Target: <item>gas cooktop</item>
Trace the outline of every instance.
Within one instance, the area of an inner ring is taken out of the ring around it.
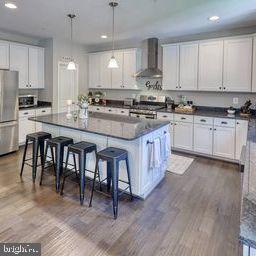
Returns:
[[[162,109],[166,106],[153,105],[140,104],[132,106],[132,109],[139,110],[155,111],[161,109]]]

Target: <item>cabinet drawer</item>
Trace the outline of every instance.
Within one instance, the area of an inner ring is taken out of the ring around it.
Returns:
[[[95,106],[89,106],[89,111],[96,112],[105,112],[105,107]]]
[[[35,110],[34,109],[32,110],[20,110],[19,113],[19,117],[28,117],[35,116]]]
[[[174,114],[174,119],[175,121],[188,122],[193,122],[193,115],[188,115],[178,114]]]
[[[106,107],[105,108],[105,113],[116,114],[117,110],[116,108]]]
[[[51,114],[51,108],[42,108],[40,109],[36,109],[36,116],[48,115]]]
[[[198,124],[202,124],[213,125],[213,119],[212,117],[198,116],[194,116],[194,123]]]
[[[116,110],[116,114],[129,116],[129,109],[125,109],[117,108]]]
[[[214,126],[230,127],[235,127],[235,119],[218,118],[214,118]]]
[[[173,120],[174,119],[174,115],[175,114],[171,113],[158,112],[157,115],[157,119],[169,120]]]

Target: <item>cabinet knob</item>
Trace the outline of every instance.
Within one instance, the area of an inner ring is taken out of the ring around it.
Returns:
[[[212,130],[212,128],[209,129]]]
[[[224,91],[226,88],[227,87],[223,87]]]
[[[227,124],[227,122],[223,121],[222,120],[221,124]]]
[[[205,119],[201,119],[200,122],[206,122],[206,120]]]
[[[223,87],[219,87],[220,91],[222,88]]]
[[[238,125],[241,123],[237,122]]]
[[[215,127],[214,131],[218,130],[216,129]]]
[[[185,117],[181,117],[181,120],[186,120],[186,118]]]
[[[176,88],[179,88],[177,85]]]

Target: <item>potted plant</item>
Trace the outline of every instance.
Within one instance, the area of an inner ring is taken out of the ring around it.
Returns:
[[[80,119],[84,119],[88,118],[88,97],[86,95],[80,94],[78,97],[78,106],[80,107],[79,116]]]
[[[94,94],[94,100],[96,104],[99,104],[101,98],[104,94],[100,91],[96,91]]]

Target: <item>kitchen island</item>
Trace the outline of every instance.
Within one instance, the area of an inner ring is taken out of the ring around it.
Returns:
[[[135,196],[145,199],[164,177],[166,171],[168,158],[161,153],[160,166],[150,166],[150,153],[154,140],[159,139],[169,134],[169,121],[165,121],[141,119],[133,117],[100,113],[90,113],[88,119],[67,119],[66,114],[64,113],[42,116],[34,118],[30,118],[30,120],[42,123],[42,130],[50,133],[54,136],[66,136],[74,139],[74,142],[87,141],[96,144],[98,151],[110,146],[124,149],[128,151],[131,174],[131,180],[133,192]],[[90,170],[94,170],[95,166],[95,156],[93,153],[87,155],[86,169]],[[120,172],[119,176],[121,180],[127,180],[125,163],[120,162]],[[106,163],[102,162],[100,166],[100,173],[103,180],[106,174]],[[125,189],[126,185],[119,182],[119,189]],[[92,178],[93,174],[86,172],[86,176]],[[71,158],[70,163],[72,164]]]

